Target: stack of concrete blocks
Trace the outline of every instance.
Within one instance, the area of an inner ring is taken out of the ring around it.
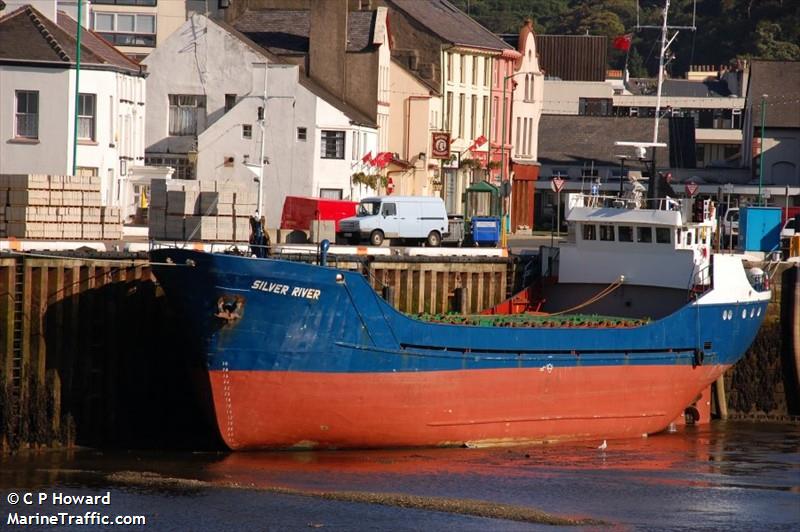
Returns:
[[[100,181],[98,177],[37,174],[0,175],[0,237],[61,240],[119,240],[123,236],[119,207],[101,207]]]
[[[207,180],[170,180],[156,179],[151,182],[148,213],[150,238],[154,240],[189,241],[244,242],[249,241],[250,231],[249,217],[255,212],[257,200],[256,194],[245,190],[239,185]]]

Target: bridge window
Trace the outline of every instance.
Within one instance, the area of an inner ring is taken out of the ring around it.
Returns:
[[[614,225],[599,225],[599,235],[601,241],[614,241]]]
[[[658,227],[656,230],[656,243],[669,244],[671,243],[671,232],[669,228]]]
[[[633,228],[630,226],[618,226],[618,240],[621,242],[633,242]]]
[[[644,243],[652,243],[652,227],[637,227],[637,242]]]
[[[693,233],[690,231],[686,233],[686,244],[687,246],[691,246],[692,245],[693,237]]]
[[[596,229],[595,225],[583,225],[583,240],[596,240]]]

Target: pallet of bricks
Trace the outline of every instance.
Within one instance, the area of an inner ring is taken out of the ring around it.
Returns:
[[[174,180],[154,179],[151,183],[148,210],[149,235],[151,240],[188,241],[247,242],[250,236],[250,217],[256,210],[257,195],[235,184],[218,182],[211,180]]]
[[[0,237],[9,237],[25,239],[92,240],[118,240],[122,238],[122,227],[119,207],[105,207],[101,205],[100,182],[98,177],[37,174],[0,174]]]

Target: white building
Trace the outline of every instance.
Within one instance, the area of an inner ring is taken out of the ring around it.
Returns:
[[[31,173],[72,174],[75,113],[76,55],[77,23],[63,12],[58,12],[54,21],[30,6],[23,6],[0,18],[0,108],[13,111],[0,113],[0,173]],[[133,202],[132,190],[128,190],[127,177],[144,158],[145,73],[139,66],[92,33],[83,31],[81,48],[80,93],[78,108],[76,167],[78,174],[100,176],[103,204],[125,207]]]
[[[258,187],[256,178],[264,161],[263,209],[269,227],[278,227],[284,198],[288,195],[304,195],[358,199],[362,192],[351,184],[351,176],[361,163],[362,153],[377,153],[377,132],[375,123],[351,107],[338,101],[322,88],[300,74],[299,66],[283,61],[257,45],[223,22],[195,14],[145,59],[149,75],[147,82],[151,105],[147,109],[147,156],[149,164],[175,166],[179,178],[252,183],[254,193]]]

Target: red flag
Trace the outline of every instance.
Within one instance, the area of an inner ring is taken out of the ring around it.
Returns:
[[[393,156],[392,152],[379,152],[373,160],[373,164],[379,168],[383,168],[387,166],[391,161]]]
[[[485,136],[481,135],[473,141],[472,145],[468,148],[468,151],[472,151],[478,147],[482,146],[487,140]]]
[[[616,49],[624,51],[628,51],[630,49],[632,40],[632,34],[626,34],[616,37],[612,42],[612,46]]]
[[[372,158],[372,154],[370,149],[361,159],[362,164],[371,164]]]

